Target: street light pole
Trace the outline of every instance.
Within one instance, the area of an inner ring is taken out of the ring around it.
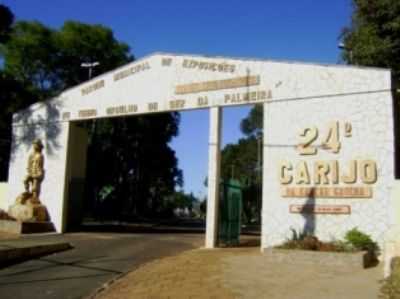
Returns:
[[[349,52],[350,56],[350,64],[353,64],[353,50],[351,48],[344,46],[346,45],[342,42],[340,42],[338,46],[339,49],[344,50]]]
[[[94,62],[85,62],[80,65],[83,68],[87,68],[88,70],[88,79],[89,81],[92,77],[92,74],[93,68],[101,64],[97,61]],[[96,119],[94,119],[92,123],[91,141],[93,145],[94,142],[95,144],[96,134]],[[96,194],[96,202],[97,200],[97,192]]]
[[[261,212],[262,194],[261,190],[262,184],[262,172],[261,159],[262,141],[262,137],[263,137],[262,133],[258,134],[256,138],[257,140],[257,181],[258,186],[256,187],[257,197],[257,207],[260,213],[256,215],[258,215],[258,222],[260,222],[261,218]]]
[[[89,81],[92,77],[92,74],[93,68],[101,64],[97,61],[93,62],[91,62],[81,63],[81,67],[83,68],[87,68],[88,70],[88,75]]]

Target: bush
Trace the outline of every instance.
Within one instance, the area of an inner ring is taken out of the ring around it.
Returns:
[[[356,228],[354,228],[347,232],[345,236],[345,241],[339,240],[328,242],[321,242],[317,237],[307,233],[303,232],[298,232],[291,228],[292,234],[292,238],[288,240],[281,245],[276,247],[283,249],[297,249],[308,250],[321,251],[344,252],[350,252],[366,250],[370,252],[375,259],[377,254],[379,253],[379,248],[376,242],[372,241],[370,236],[360,231]]]
[[[353,228],[346,233],[345,237],[345,241],[357,250],[366,250],[375,252],[379,251],[379,249],[377,243],[372,240],[370,236],[360,231],[356,228]]]
[[[333,242],[321,242],[317,237],[305,232],[298,232],[291,228],[292,234],[292,238],[288,240],[281,245],[276,247],[282,249],[298,249],[302,250],[323,251],[339,252],[346,251],[352,251],[346,243],[341,241]]]

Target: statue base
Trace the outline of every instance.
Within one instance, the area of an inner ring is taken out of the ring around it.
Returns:
[[[53,223],[51,222],[24,222],[12,220],[0,220],[0,232],[6,232],[4,233],[14,234],[18,235],[23,234],[44,233],[49,232],[55,232],[55,228]]]
[[[30,192],[25,192],[18,196],[14,205],[10,206],[8,213],[9,215],[19,221],[24,222],[47,222],[49,219],[47,208],[43,205],[41,203],[39,199],[34,197]]]
[[[36,196],[29,192],[24,192],[18,196],[14,204],[10,206],[7,215],[3,215],[2,219],[0,219],[0,232],[4,232],[12,234],[24,234],[35,233],[54,232],[55,228],[53,223],[49,221],[49,215],[47,209]]]

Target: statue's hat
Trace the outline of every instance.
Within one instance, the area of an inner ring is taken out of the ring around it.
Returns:
[[[33,144],[39,146],[41,148],[43,148],[44,147],[42,141],[39,139],[35,139],[33,142]]]

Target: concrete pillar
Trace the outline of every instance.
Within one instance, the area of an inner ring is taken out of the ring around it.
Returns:
[[[220,168],[220,152],[221,130],[221,108],[217,107],[212,107],[210,110],[209,147],[208,177],[208,187],[207,208],[206,231],[206,237],[205,248],[215,248],[217,239],[218,225],[218,216],[219,194]]]
[[[78,126],[76,123],[70,122],[69,125],[69,132],[67,156],[64,200],[63,211],[63,223],[62,232],[66,232],[68,229],[72,229],[80,225],[83,215],[84,191],[87,161],[87,148],[89,139],[87,130]]]

